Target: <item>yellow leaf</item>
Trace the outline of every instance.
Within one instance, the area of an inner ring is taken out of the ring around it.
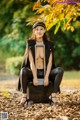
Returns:
[[[71,26],[71,30],[73,33],[74,29],[74,28],[75,27]]]
[[[38,9],[36,13],[41,13],[45,11],[45,9],[46,8],[42,7]]]
[[[59,16],[60,19],[64,18],[64,13],[61,13]]]
[[[72,19],[71,17],[66,24],[65,26],[67,27]]]
[[[52,5],[57,2],[56,1],[56,0],[49,0],[51,6]]]
[[[53,23],[50,23],[45,26],[47,26],[47,30],[49,30],[53,25]]]
[[[37,9],[41,4],[41,2],[39,1],[35,3],[33,7],[33,10]]]
[[[9,98],[10,97],[10,93],[7,91],[3,91],[2,93],[5,97]]]
[[[74,27],[69,25],[67,28],[67,30],[71,30],[73,32],[74,31]]]
[[[70,26],[66,27],[67,29],[68,31],[70,28]]]

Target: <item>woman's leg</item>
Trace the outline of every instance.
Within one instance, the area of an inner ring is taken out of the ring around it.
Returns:
[[[26,92],[28,84],[29,79],[33,79],[32,71],[28,68],[24,67],[21,69],[20,75],[20,79],[21,87],[23,93],[26,94]]]
[[[63,68],[59,67],[56,68],[51,70],[51,72],[49,78],[53,83],[53,92],[50,97],[50,98],[52,101],[53,102],[57,102],[58,101],[56,97],[57,94],[55,93],[60,93],[60,86],[62,79],[64,71]]]
[[[59,92],[60,84],[61,83],[64,71],[63,68],[59,67],[56,68],[51,70],[50,77],[49,79],[53,82],[53,93],[55,93]]]
[[[24,67],[23,67],[20,72],[20,80],[22,92],[23,93],[21,101],[21,105],[25,105],[24,104],[27,98],[27,88],[29,79],[33,79],[32,71],[28,68]]]

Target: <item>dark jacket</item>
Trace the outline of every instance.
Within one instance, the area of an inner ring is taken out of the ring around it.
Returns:
[[[54,51],[52,42],[47,40],[44,40],[45,50],[45,58],[46,62],[45,60],[46,64],[46,68],[47,66],[50,54],[51,51],[52,53],[52,68],[55,68],[54,57]],[[36,41],[34,40],[28,40],[27,46],[26,50],[27,48],[27,52],[30,48],[33,56],[34,62],[35,64],[35,47]],[[28,56],[27,58],[27,53],[25,53],[23,63],[22,61],[22,65],[21,68],[25,67],[29,67],[30,69],[30,64]]]
[[[23,61],[21,67],[21,68],[26,67],[30,68],[30,64],[28,56],[28,51],[30,48],[33,56],[34,62],[35,64],[35,47],[36,41],[34,40],[28,40],[26,50]],[[52,52],[52,68],[50,69],[55,68],[54,57],[54,51],[52,42],[47,40],[44,40],[45,50],[45,64],[47,69],[48,59],[49,61],[50,52]],[[18,89],[19,91],[21,87],[20,80],[19,78],[18,87]]]

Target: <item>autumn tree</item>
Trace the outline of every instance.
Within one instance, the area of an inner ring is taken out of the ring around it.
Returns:
[[[49,30],[49,34],[50,36],[52,41],[54,41],[55,53],[55,58],[57,65],[61,65],[64,68],[69,70],[70,69],[80,69],[80,62],[79,64],[80,58],[80,33],[80,6],[79,1],[76,0],[74,3],[74,0],[70,2],[70,0],[37,0],[33,7],[33,11],[35,11],[35,14],[36,16],[32,18],[29,18],[30,22],[30,23],[34,23],[34,22],[39,20],[44,21],[47,27],[48,32]],[[54,30],[54,34],[53,36],[53,32]]]
[[[74,26],[72,24],[72,20],[74,23],[79,16],[80,18],[80,6],[79,2],[73,3],[69,4],[71,3],[65,2],[67,3],[62,3],[62,0],[39,0],[34,4],[33,9],[35,11],[36,15],[37,16],[29,19],[31,22],[35,22],[37,20],[43,20],[45,23],[47,27],[47,30],[51,30],[49,29],[52,28],[54,25],[55,27],[54,34],[55,32],[55,35],[60,27],[62,31],[67,30],[75,31],[74,30]]]

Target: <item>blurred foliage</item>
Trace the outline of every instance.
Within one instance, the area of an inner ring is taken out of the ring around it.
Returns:
[[[80,68],[80,61],[79,63],[80,59],[80,27],[78,28],[77,29],[74,25],[75,29],[74,32],[69,31],[65,31],[63,32],[59,29],[58,33],[55,35],[53,35],[53,30],[55,29],[54,27],[49,31],[50,35],[50,39],[53,41],[54,47],[55,61],[57,66],[64,66],[62,67],[68,70],[75,69],[79,70]],[[77,24],[76,22],[75,25]]]
[[[55,34],[57,33],[59,28],[61,28],[62,31],[67,30],[71,30],[73,33],[74,29],[74,26],[72,25],[72,21],[76,21],[77,18],[80,17],[80,5],[77,1],[76,3],[72,3],[73,2],[75,1],[71,1],[71,3],[72,4],[68,3],[69,0],[66,1],[66,3],[61,3],[65,1],[64,0],[36,0],[38,1],[34,4],[33,9],[33,10],[37,11],[35,12],[37,16],[29,19],[29,21],[30,19],[32,23],[33,22],[37,20],[43,20],[45,22],[47,29],[48,30],[49,30],[54,26],[55,26],[54,33]]]
[[[6,61],[6,69],[9,73],[18,75],[21,67],[21,63],[23,58],[22,56],[20,56],[16,57],[8,58]]]
[[[24,51],[23,52],[23,47],[25,50],[26,45],[26,41],[25,41],[29,35],[29,29],[25,29],[27,28],[22,24],[18,23],[11,24],[14,26],[12,26],[13,28],[12,32],[9,34],[5,34],[7,35],[3,36],[0,42],[0,45],[2,49],[4,51],[4,55],[5,53],[7,57],[8,56],[10,55],[11,56],[15,56],[22,55]],[[27,37],[26,35],[27,32]],[[6,46],[6,51],[5,49]]]
[[[1,0],[0,3],[0,32],[3,36],[4,33],[8,33],[12,31],[11,28],[12,23],[15,21],[19,22],[19,23],[23,22],[22,23],[26,22],[26,21],[28,17],[33,15],[32,9],[31,11],[34,2],[31,1],[33,0]]]
[[[1,51],[0,52],[0,56],[2,56],[3,54],[3,56],[0,60],[1,61],[3,61],[7,57],[14,56],[23,55],[25,47],[26,47],[26,42],[27,38],[30,36],[31,30],[30,32],[31,27],[29,26],[27,26],[27,21],[28,23],[27,19],[28,17],[33,15],[33,11],[31,10],[33,6],[33,4],[32,0],[1,0],[0,3],[0,47]],[[4,50],[4,55],[3,53]]]
[[[31,24],[37,20],[40,20],[45,22],[52,42],[53,42],[54,46],[55,62],[57,66],[61,66],[65,68],[63,69],[75,69],[79,70],[80,68],[80,24],[80,4],[56,4],[56,1],[54,0],[32,0],[1,0],[0,3],[0,61],[1,63],[6,61],[7,58],[12,57],[23,56],[25,49],[26,45],[26,41],[30,35],[31,33]],[[6,65],[7,67],[6,67],[8,71],[11,71],[11,73],[17,73],[18,75],[18,72],[16,72],[20,66],[16,65],[18,66],[15,65],[18,60],[20,65],[20,61],[15,58],[7,60],[9,61]],[[10,64],[10,67],[7,66]]]

